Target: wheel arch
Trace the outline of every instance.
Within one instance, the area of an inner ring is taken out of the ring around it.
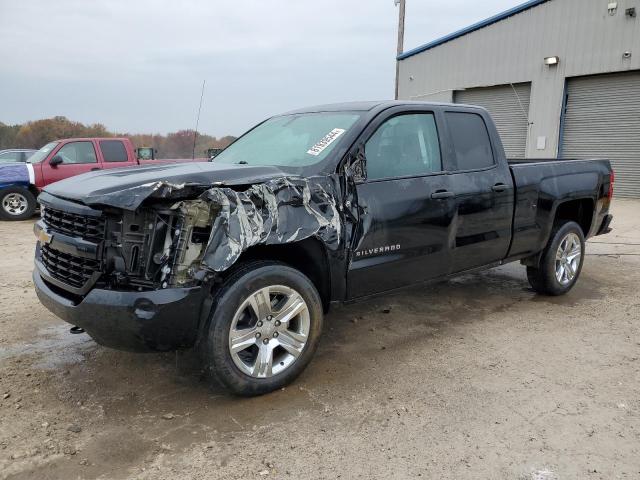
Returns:
[[[588,237],[591,230],[595,211],[595,203],[593,198],[580,198],[576,199],[572,199],[559,202],[556,206],[553,217],[553,225],[556,226],[569,221],[575,221],[581,228],[585,239]]]
[[[324,312],[328,311],[331,300],[331,273],[328,255],[325,245],[318,238],[310,237],[301,241],[283,244],[267,245],[256,245],[246,250],[229,270],[223,273],[223,277],[227,277],[250,262],[262,260],[278,261],[299,271],[308,277],[318,291],[321,299]]]
[[[540,250],[536,253],[528,257],[521,259],[521,263],[528,266],[537,267],[540,261],[542,253],[551,240],[554,231],[563,224],[569,221],[575,222],[579,225],[586,240],[589,236],[595,216],[595,202],[593,198],[586,197],[558,201],[551,210],[549,216],[544,220],[545,224],[545,231],[541,237]]]

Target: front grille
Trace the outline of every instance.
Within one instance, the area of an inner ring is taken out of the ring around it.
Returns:
[[[105,231],[105,221],[104,217],[86,216],[54,209],[46,206],[42,215],[43,222],[51,229],[75,237],[80,237],[86,240],[98,242],[104,239]]]
[[[84,287],[91,278],[94,273],[100,270],[100,261],[76,256],[62,252],[52,248],[48,245],[43,245],[41,249],[41,256],[42,262],[51,276],[73,287],[78,288]]]

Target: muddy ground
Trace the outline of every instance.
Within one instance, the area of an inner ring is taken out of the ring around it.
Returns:
[[[525,479],[640,479],[640,202],[616,201],[614,233],[591,240],[580,284],[567,296],[559,298],[542,297],[529,290],[523,268],[515,264],[438,285],[418,288],[331,312],[317,357],[291,387],[253,400],[236,398],[205,382],[191,354],[130,354],[99,347],[86,335],[69,335],[67,326],[38,304],[30,278],[33,246],[32,221],[0,224],[0,479],[60,479],[93,478],[118,479],[352,478]]]

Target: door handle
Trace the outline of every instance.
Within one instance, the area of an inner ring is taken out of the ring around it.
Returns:
[[[101,169],[96,167],[95,168],[91,168],[91,171],[97,171]]]
[[[495,192],[501,192],[505,191],[509,188],[508,185],[502,183],[498,183],[493,186],[492,189]]]
[[[454,193],[450,191],[444,190],[439,190],[431,194],[431,198],[434,199],[443,199],[450,198],[454,196]]]

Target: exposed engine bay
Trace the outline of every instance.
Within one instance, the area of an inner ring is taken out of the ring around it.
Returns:
[[[243,188],[215,187],[198,189],[193,186],[173,185],[162,182],[149,186],[148,195],[139,202],[136,208],[126,208],[130,203],[129,192],[123,191],[112,194],[113,205],[105,205],[105,198],[101,198],[99,210],[104,224],[104,233],[96,236],[96,227],[92,227],[92,240],[97,242],[95,259],[100,266],[101,274],[95,283],[102,288],[121,290],[143,290],[190,287],[227,269],[251,246],[261,244],[282,244],[301,240],[317,234],[329,248],[337,248],[340,241],[342,222],[337,206],[336,188],[331,177],[317,177],[310,179],[295,177],[281,177]],[[43,216],[44,224],[55,236],[57,231],[84,237],[82,233],[65,231],[71,214],[56,209],[55,199],[46,194],[42,199],[44,211],[50,212]],[[139,186],[134,194],[136,201],[140,199]],[[45,252],[45,258],[52,257],[58,253]],[[48,218],[57,218],[60,222],[53,224]],[[75,262],[72,254],[68,262]]]
[[[200,201],[183,201],[169,207],[143,208],[134,212],[122,211],[120,217],[108,215],[107,228],[104,249],[105,283],[112,288],[129,288],[150,289],[190,286],[196,281],[197,266],[202,257],[211,232],[212,217],[216,214],[216,209]]]

